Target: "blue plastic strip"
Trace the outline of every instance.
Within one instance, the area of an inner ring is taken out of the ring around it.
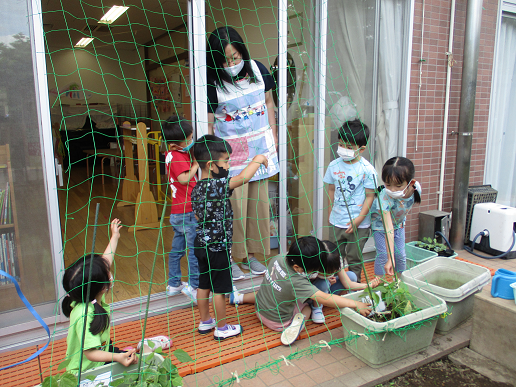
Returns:
[[[19,285],[15,278],[10,275],[4,271],[0,270],[0,275],[4,276],[10,279],[15,286],[17,292],[20,298],[27,308],[46,331],[48,335],[48,340],[46,344],[36,352],[29,357],[23,361],[4,367],[0,368],[0,371],[14,367],[22,364],[32,360],[41,354],[48,346],[50,342],[50,331],[47,325],[32,306],[23,294]]]

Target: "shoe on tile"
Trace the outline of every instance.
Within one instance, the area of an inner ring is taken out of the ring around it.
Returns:
[[[291,345],[295,341],[296,341],[300,333],[304,326],[305,321],[304,320],[304,315],[301,313],[297,313],[294,317],[292,322],[290,326],[283,330],[281,337],[281,341],[283,345]]]
[[[201,321],[198,328],[198,332],[201,334],[206,334],[211,333],[211,331],[215,328],[217,324],[215,318],[214,320],[213,318],[211,323],[205,323]]]
[[[229,302],[231,305],[235,305],[242,304],[243,302],[243,293],[241,293],[235,288],[237,287],[233,287],[234,290],[233,291],[229,296]]]
[[[218,327],[215,328],[214,337],[215,340],[223,340],[232,337],[240,335],[243,331],[241,325],[233,325],[227,324],[227,329],[225,330],[219,330]]]
[[[321,324],[325,323],[325,317],[322,310],[322,306],[316,308],[312,308],[311,318],[314,323]]]
[[[231,268],[232,276],[233,281],[236,281],[241,280],[245,278],[245,274],[235,262],[232,262]]]
[[[181,289],[181,293],[188,297],[196,306],[197,304],[197,289],[195,289],[188,284]]]
[[[242,263],[242,267],[245,269],[250,270],[252,274],[257,275],[261,275],[265,273],[267,268],[254,257],[250,257],[246,263]]]
[[[145,338],[143,342],[143,344],[148,346],[154,353],[154,350],[158,347],[162,347],[160,348],[164,350],[167,349],[172,345],[172,341],[169,337],[161,335],[162,336],[157,336],[149,338]],[[140,350],[142,346],[142,342],[139,342],[137,346],[137,350]],[[153,343],[151,344],[149,346],[149,343]]]
[[[166,291],[166,295],[169,296],[173,296],[181,294],[182,289],[188,284],[186,282],[182,282],[180,286],[176,287],[173,287],[169,285],[167,285]]]

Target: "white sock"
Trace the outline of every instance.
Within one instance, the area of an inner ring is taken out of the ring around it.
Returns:
[[[234,300],[235,304],[242,304],[243,302],[244,294],[240,293],[237,291],[235,292],[234,293]]]

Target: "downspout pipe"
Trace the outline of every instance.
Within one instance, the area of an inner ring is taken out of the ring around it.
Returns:
[[[468,187],[470,171],[472,142],[474,121],[479,50],[480,32],[483,0],[468,0],[467,5],[464,45],[461,90],[461,98],[459,116],[458,136],[456,156],[454,189],[452,213],[452,223],[450,231],[450,239],[453,249],[462,249],[464,245]]]
[[[449,108],[450,104],[451,72],[454,63],[453,54],[453,45],[454,33],[455,15],[456,5],[455,7],[456,0],[452,0],[451,5],[451,10],[449,32],[449,41],[448,50],[446,54],[448,58],[447,63],[446,88],[445,91],[445,103],[444,114],[443,133],[441,162],[438,198],[438,210],[442,211],[443,206],[444,186],[447,143],[448,134]]]

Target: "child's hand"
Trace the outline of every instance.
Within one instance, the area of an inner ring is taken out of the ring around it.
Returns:
[[[262,164],[267,168],[268,166],[268,159],[264,156],[266,155],[258,155],[253,158],[253,162],[256,162]]]
[[[387,260],[389,261],[385,264],[384,268],[386,276],[387,275],[394,275],[394,273],[392,263],[390,259]]]
[[[353,230],[359,227],[359,226],[362,222],[364,218],[365,217],[358,216],[352,220],[352,222],[347,223],[346,226],[348,226],[348,227],[345,232],[346,233],[351,234],[355,231]],[[354,228],[352,227],[354,226]]]
[[[370,306],[370,304],[366,304],[362,302],[358,301],[356,301],[356,308],[357,312],[361,314],[362,316],[366,317],[371,313],[372,309]]]
[[[369,286],[372,288],[376,287],[382,282],[381,278],[377,277],[375,279],[369,282]]]
[[[116,354],[117,357],[113,359],[126,367],[127,367],[133,364],[137,364],[138,359],[137,358],[136,353],[136,349],[133,349],[126,352]]]
[[[120,236],[120,232],[119,232],[121,228],[122,227],[121,222],[118,218],[116,218],[111,222],[111,226],[110,226],[112,234],[112,237],[116,237],[119,238]]]
[[[328,277],[327,279],[330,285],[332,285],[336,283],[336,277],[334,276],[330,276],[332,277]]]

